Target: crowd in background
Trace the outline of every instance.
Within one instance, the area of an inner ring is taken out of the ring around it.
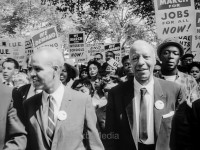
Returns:
[[[87,65],[76,66],[66,63],[65,62],[60,75],[60,80],[63,85],[90,96],[95,109],[98,123],[97,127],[98,127],[99,132],[104,132],[106,123],[106,108],[108,101],[108,94],[111,89],[116,86],[133,78],[134,75],[131,62],[130,63],[129,55],[124,56],[122,59],[122,67],[116,67],[111,65],[109,60],[115,59],[115,55],[112,51],[108,51],[105,55],[105,63],[103,60],[103,56],[101,53],[97,53],[94,55],[94,59],[88,61]],[[193,60],[195,56],[189,53],[185,54],[181,46],[178,42],[174,41],[166,41],[158,47],[157,53],[158,57],[155,64],[153,72],[154,76],[162,79],[167,80],[181,84],[184,88],[186,94],[187,100],[188,98],[187,104],[191,107],[191,103],[200,97],[200,62],[194,61]],[[38,82],[30,78],[29,60],[27,60],[27,69],[21,69],[18,63],[15,59],[9,58],[4,59],[6,60],[2,60],[2,66],[1,79],[3,84],[10,87],[14,87],[13,95],[24,88],[27,89],[26,95],[25,99],[27,99],[35,94],[39,93],[42,91],[33,89]],[[173,56],[177,56],[175,62],[170,62],[172,66],[169,66],[170,57],[175,57]],[[170,44],[178,48],[177,51],[170,50]],[[21,103],[21,107],[18,103],[17,109],[23,109]],[[19,113],[18,112],[19,117],[24,115]],[[177,106],[183,102],[178,102]],[[21,117],[23,123],[23,117]],[[31,89],[33,90],[31,94]]]

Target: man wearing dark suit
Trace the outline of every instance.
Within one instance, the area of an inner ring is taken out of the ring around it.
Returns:
[[[191,131],[190,137],[192,138],[192,148],[190,149],[195,150],[200,149],[199,140],[200,142],[200,99],[197,100],[192,103],[192,118],[191,125],[192,123],[190,130],[188,131]]]
[[[112,134],[107,140],[105,148],[110,149],[117,150],[121,150],[125,148],[127,150],[168,150],[173,147],[173,140],[171,137],[171,126],[172,116],[174,115],[175,107],[175,103],[178,101],[182,101],[184,97],[180,85],[167,81],[153,77],[153,71],[156,61],[154,49],[150,44],[146,42],[141,40],[137,40],[131,45],[130,52],[130,59],[132,66],[134,74],[133,78],[111,89],[108,96],[108,102],[106,114],[106,131],[107,135]]]
[[[17,116],[16,110],[13,106],[12,95],[12,88],[10,88],[4,85],[0,84],[0,98],[1,96],[0,105],[0,149],[11,150],[23,150],[26,148],[27,140],[26,136],[27,134],[23,125]]]
[[[97,130],[96,127],[96,123],[97,121],[94,108],[89,97],[83,93],[75,91],[70,88],[63,85],[60,80],[60,75],[64,63],[64,59],[61,52],[54,48],[44,47],[36,51],[31,57],[29,70],[30,72],[31,78],[36,77],[35,87],[44,91],[24,101],[24,107],[27,120],[27,125],[29,149],[36,150],[82,150],[87,149],[98,150],[102,150],[104,149]]]

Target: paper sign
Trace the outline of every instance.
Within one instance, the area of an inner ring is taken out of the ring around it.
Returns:
[[[194,0],[154,0],[154,4],[156,17],[156,22],[158,37],[162,39],[165,39],[169,37],[176,37],[180,36],[193,35],[194,32],[195,34],[195,19],[194,14],[195,16]]]
[[[108,61],[107,62],[108,64],[114,68],[115,68],[116,70],[119,65],[119,63],[114,59],[112,58]]]
[[[7,39],[0,39],[0,56],[2,60],[2,58],[6,58],[8,57],[12,58],[18,61],[19,65],[22,66],[25,61],[26,57],[25,50],[25,40],[22,38],[11,38]]]
[[[85,51],[87,52],[87,56],[88,60],[93,59],[95,54],[97,53],[101,53],[104,52],[104,43],[95,43],[93,44],[86,44],[85,47]]]
[[[56,27],[53,26],[53,27],[44,28],[40,30],[33,33],[32,34],[32,40],[34,49],[38,49],[38,48],[46,46],[53,47],[57,48],[57,49],[61,50],[61,41],[59,37],[58,36],[57,32]]]
[[[187,53],[191,53],[192,48],[191,50],[192,42],[192,36],[191,35],[189,36],[182,36],[178,37],[178,39],[181,45],[183,46],[184,50],[184,54]]]
[[[105,52],[104,50],[105,54],[107,51],[113,51],[115,54],[115,60],[120,63],[121,63],[121,52],[120,43],[115,43],[113,44],[105,44],[105,48],[104,46]]]
[[[87,56],[85,50],[85,33],[83,32],[79,33],[70,33],[69,36],[69,57],[71,58],[75,58],[75,59],[77,63],[86,62],[87,60]]]
[[[200,10],[196,10],[196,16],[195,14],[196,21],[195,26],[196,24],[196,34],[193,34],[192,43],[192,53],[195,57],[194,56],[194,61],[199,61],[200,59]]]

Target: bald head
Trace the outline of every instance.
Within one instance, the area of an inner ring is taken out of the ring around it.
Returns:
[[[152,52],[152,53],[155,57],[155,50],[153,46],[149,43],[143,40],[137,40],[131,45],[130,50],[130,57],[136,49],[148,49],[148,51]]]
[[[58,49],[50,47],[41,47],[32,54],[32,58],[40,56],[42,60],[43,59],[45,62],[46,60],[46,63],[52,66],[59,66],[57,67],[62,68],[64,64],[64,59],[63,55]]]
[[[31,55],[31,58],[29,62],[29,72],[34,85],[36,88],[37,89],[41,89],[50,94],[51,93],[53,93],[60,85],[60,75],[64,64],[64,60],[63,56],[61,52],[55,48],[47,47],[43,47],[33,52],[35,53]]]

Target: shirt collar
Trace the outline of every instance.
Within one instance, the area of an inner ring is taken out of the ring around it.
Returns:
[[[49,94],[44,91],[43,92],[43,96],[45,101],[47,101],[48,96],[50,95],[54,98],[56,103],[57,103],[57,100],[59,100],[61,96],[62,94],[63,96],[64,90],[64,86],[61,82],[60,85],[56,90],[57,91],[52,92],[54,93]]]
[[[177,70],[176,74],[174,75],[176,75],[176,79],[180,77],[181,76],[181,72]],[[165,79],[163,74],[162,73],[161,71],[159,77],[159,78],[164,79]]]
[[[145,85],[145,86],[140,84],[135,78],[134,76],[134,90],[138,91],[139,92],[141,88],[146,88],[148,93],[153,93],[154,85],[154,79],[153,77],[147,85]]]

